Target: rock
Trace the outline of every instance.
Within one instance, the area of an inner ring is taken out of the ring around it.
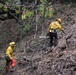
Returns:
[[[6,20],[8,18],[7,14],[4,14],[0,15],[0,20]]]
[[[61,53],[59,54],[58,54],[57,58],[58,56],[58,58],[63,56],[65,54]]]
[[[25,62],[27,60],[25,56],[24,55],[23,59]]]

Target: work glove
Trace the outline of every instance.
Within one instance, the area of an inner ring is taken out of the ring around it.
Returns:
[[[64,30],[61,31],[65,34],[66,34]]]
[[[15,67],[16,65],[16,61],[12,56],[11,62],[12,60],[12,67]]]

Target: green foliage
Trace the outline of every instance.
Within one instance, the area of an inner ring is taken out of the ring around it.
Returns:
[[[15,10],[16,15],[20,13],[19,10]]]
[[[43,23],[43,21],[44,21],[41,17],[38,21],[39,24]]]
[[[34,11],[32,10],[28,12],[28,17],[30,17],[34,16]]]
[[[53,8],[51,8],[47,9],[46,1],[47,2],[46,0],[41,0],[45,2],[44,3],[40,4],[39,11],[39,15],[40,13],[42,17],[43,15],[45,18],[49,18],[47,17],[52,18],[54,13],[54,12]]]
[[[25,11],[26,10],[26,6],[22,7],[22,10]]]
[[[48,15],[49,18],[52,18],[54,13],[54,12],[53,8],[49,8]]]
[[[8,0],[9,3],[11,0]]]
[[[22,17],[21,15],[22,20],[26,20],[26,14],[22,14]]]
[[[30,17],[34,16],[34,11],[33,10],[29,11],[25,8],[27,7],[23,7],[22,9],[23,11],[22,16],[22,20],[26,20],[28,18],[26,17]]]
[[[46,4],[47,2],[47,0],[41,0],[39,1],[43,4]]]
[[[14,10],[18,10],[19,8],[20,7],[16,4],[12,4],[12,7],[10,9]]]
[[[25,26],[23,29],[25,32],[29,30],[30,29],[30,25],[28,24],[26,25]]]
[[[23,30],[23,34],[25,34],[30,30],[31,26],[28,22],[24,27]]]
[[[47,18],[48,17],[49,11],[45,11],[45,18]]]
[[[10,5],[14,4],[14,0],[6,0],[5,2],[9,3]]]
[[[16,4],[15,4],[12,6],[16,9],[19,9],[19,6]]]
[[[44,15],[44,11],[45,7],[44,4],[40,4],[39,10],[39,14]]]
[[[8,7],[5,5],[4,4],[4,9],[3,9],[6,13],[8,11]]]
[[[0,2],[0,8],[4,7],[3,6]]]
[[[31,11],[25,10],[27,11],[23,11],[22,18],[22,20],[26,20],[28,18],[26,17],[30,17],[34,16],[34,11],[33,10]]]

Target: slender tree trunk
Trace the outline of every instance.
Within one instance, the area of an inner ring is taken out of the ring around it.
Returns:
[[[35,40],[37,36],[38,24],[38,16],[37,11],[38,13],[37,9],[35,10],[36,16],[36,23],[35,34],[34,38]]]

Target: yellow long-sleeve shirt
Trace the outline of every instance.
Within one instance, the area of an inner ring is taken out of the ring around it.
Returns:
[[[6,56],[7,56],[11,59],[12,59],[13,49],[11,46],[9,46],[6,51]]]
[[[60,25],[58,21],[55,21],[53,22],[49,25],[48,30],[49,32],[53,32],[53,30],[60,29],[61,31],[65,31],[64,30],[61,25]]]

